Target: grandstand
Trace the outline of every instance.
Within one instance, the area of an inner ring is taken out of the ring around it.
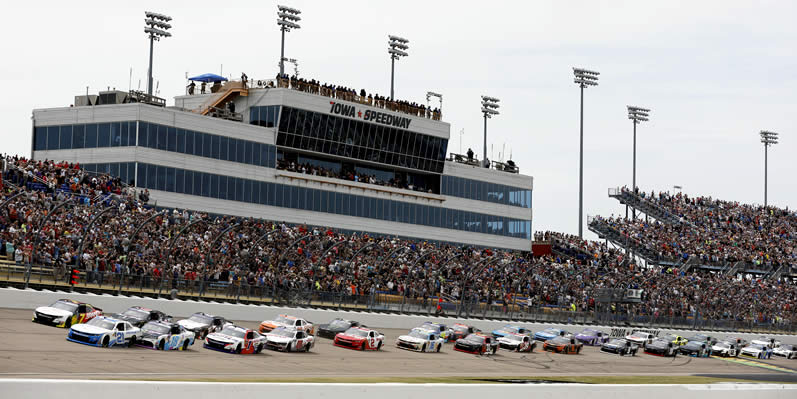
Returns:
[[[142,198],[143,189],[124,185],[119,177],[89,172],[74,164],[7,157],[0,211],[0,283],[10,286],[217,300],[248,303],[264,303],[434,314],[439,303],[444,314],[522,320],[671,326],[763,331],[796,331],[797,286],[784,273],[747,276],[747,269],[740,269],[739,276],[709,268],[725,255],[719,252],[690,252],[684,262],[676,250],[662,251],[668,241],[652,241],[644,231],[630,236],[634,252],[658,256],[658,261],[637,265],[621,238],[612,240],[620,249],[603,242],[592,242],[553,232],[538,234],[536,240],[550,244],[552,254],[533,257],[529,251],[503,250],[367,234],[261,219],[221,216],[175,208],[152,207]],[[734,236],[756,237],[747,220],[757,209],[714,200],[661,197],[657,204],[699,226],[706,210],[740,221]],[[794,214],[771,208],[779,232],[767,248],[781,247],[755,266],[775,271],[794,264],[789,255]],[[608,226],[606,231],[618,231],[640,223],[596,218],[595,226]],[[755,261],[751,251],[733,249],[726,258],[738,262]],[[634,303],[609,293],[642,289],[642,297]],[[690,259],[707,259],[695,267],[684,267]],[[691,241],[675,240],[680,247],[697,248]]]

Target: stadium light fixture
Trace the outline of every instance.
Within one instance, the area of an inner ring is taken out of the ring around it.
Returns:
[[[628,115],[628,119],[632,120],[633,124],[633,161],[632,184],[632,192],[636,193],[637,186],[636,185],[636,125],[649,120],[649,116],[650,110],[644,108],[633,106],[627,106]],[[632,215],[635,220],[636,217],[635,208],[632,208]],[[626,219],[628,216],[628,205],[626,205]]]
[[[407,50],[409,41],[401,37],[389,35],[389,44],[388,53],[390,54],[391,62],[391,81],[390,96],[391,102],[394,98],[394,83],[395,61],[402,57],[408,56]]]
[[[493,97],[482,95],[481,97],[482,101],[481,104],[482,106],[481,111],[484,117],[484,143],[482,163],[482,167],[489,168],[489,161],[486,154],[487,152],[487,119],[500,114],[497,110],[500,106],[497,104],[501,101],[498,99]]]
[[[147,92],[149,96],[153,96],[153,55],[154,41],[158,41],[162,38],[167,38],[172,36],[168,31],[172,27],[169,23],[172,19],[172,17],[157,13],[146,11],[145,14],[145,27],[144,32],[149,35],[150,44],[149,61]]]
[[[427,105],[427,109],[431,108],[430,105],[430,101],[433,96],[439,100],[439,110],[442,114],[442,102],[443,98],[442,94],[439,94],[434,92],[428,91],[426,95]]]
[[[584,89],[591,86],[598,86],[598,80],[599,72],[573,67],[574,81],[580,88],[580,149],[579,172],[579,208],[578,225],[579,238],[583,239],[583,131]]]
[[[765,168],[764,191],[764,206],[767,207],[768,205],[767,193],[768,171],[768,147],[774,145],[778,143],[778,138],[779,134],[775,132],[761,130],[760,133],[761,143],[765,144],[764,145],[765,151]]]
[[[278,5],[278,14],[277,25],[280,26],[281,34],[281,53],[279,65],[280,67],[280,76],[284,75],[284,63],[286,60],[284,55],[285,37],[285,33],[290,31],[292,29],[299,29],[302,27],[297,23],[302,19],[297,15],[302,14],[300,10],[286,6]]]

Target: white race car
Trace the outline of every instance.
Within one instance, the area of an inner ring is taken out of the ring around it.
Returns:
[[[711,349],[712,354],[724,357],[737,357],[739,353],[737,343],[725,341],[721,341],[713,345]]]
[[[765,337],[763,336],[756,339],[751,340],[751,344],[756,344],[764,346],[771,348],[775,348],[779,346],[780,346],[780,342],[773,338]]]
[[[207,334],[221,331],[224,327],[234,324],[221,317],[200,312],[195,313],[187,319],[179,320],[177,323],[181,326],[190,331],[194,332],[197,339],[204,339]]]
[[[797,346],[789,344],[782,344],[773,350],[773,354],[777,356],[786,357],[784,358],[790,359],[797,358]]]
[[[70,329],[67,338],[70,341],[95,346],[108,347],[116,345],[130,345],[135,344],[138,338],[141,337],[141,330],[127,321],[119,320],[104,316],[99,316],[92,319],[88,323],[73,325]]]
[[[223,328],[221,332],[216,333],[212,333],[206,336],[204,346],[205,348],[234,353],[239,354],[255,354],[260,353],[265,346],[266,342],[266,338],[255,331],[241,327],[232,325]]]
[[[298,331],[304,331],[311,335],[314,335],[315,329],[314,324],[302,318],[286,315],[278,315],[274,320],[266,320],[261,323],[259,327],[259,333],[267,333],[278,327],[286,327],[295,329]]]
[[[278,327],[273,330],[269,333],[265,334],[266,342],[266,348],[276,350],[289,352],[300,351],[309,352],[314,345],[314,337],[308,334],[304,331],[298,331],[292,328]]]
[[[772,349],[765,345],[760,344],[756,343],[751,344],[741,349],[740,354],[744,356],[748,356],[760,359],[767,359],[771,357],[771,353]]]
[[[195,338],[194,332],[187,330],[179,325],[179,324],[161,321],[150,321],[143,326],[141,330],[142,337],[137,343],[138,346],[159,350],[187,350],[190,345],[193,345]]]
[[[423,352],[440,352],[445,340],[438,335],[437,332],[425,328],[417,327],[412,329],[409,333],[398,337],[396,341],[396,346],[399,348]]]
[[[643,347],[652,342],[656,337],[652,334],[646,332],[640,331],[634,331],[629,335],[624,338],[630,342],[639,346]]]

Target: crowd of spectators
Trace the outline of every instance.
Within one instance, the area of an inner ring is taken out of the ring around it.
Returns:
[[[235,218],[177,209],[159,210],[148,205],[134,188],[124,186],[111,176],[89,174],[73,164],[8,157],[0,203],[10,200],[0,211],[0,257],[53,270],[57,278],[67,278],[66,269],[78,267],[90,283],[124,282],[144,287],[207,287],[217,285],[234,288],[238,292],[278,292],[309,297],[310,293],[355,296],[391,295],[424,302],[438,296],[448,302],[489,303],[504,309],[519,303],[525,308],[553,307],[570,311],[594,312],[599,291],[606,288],[635,288],[644,290],[642,302],[626,310],[630,313],[663,319],[699,315],[703,318],[764,323],[797,323],[797,286],[790,281],[731,276],[695,270],[685,272],[674,267],[640,267],[619,252],[600,243],[552,232],[539,234],[537,238],[553,241],[558,249],[551,255],[532,257],[528,251],[510,251],[449,245],[418,240],[340,232],[331,229],[248,218]],[[711,214],[734,216],[733,224],[757,211],[708,199],[668,199],[691,209],[722,207]],[[787,236],[790,216],[781,215],[777,225],[782,225]],[[709,223],[693,213],[683,212],[697,222]],[[69,206],[54,208],[66,200]]]
[[[677,224],[651,220],[615,217],[609,218],[596,217],[596,221],[615,230],[660,258],[684,262],[693,259],[702,264],[717,265],[732,265],[738,261],[758,270],[775,271],[783,267],[789,268],[797,266],[797,213],[786,209],[743,204],[706,197],[692,197],[681,193],[673,194],[665,192],[649,193],[636,191],[637,200],[650,203],[669,212],[678,218]]]
[[[277,163],[277,169],[298,173],[346,180],[351,181],[395,188],[411,190],[421,192],[433,193],[433,189],[417,186],[403,179],[392,178],[386,181],[381,179],[376,175],[372,175],[361,173],[355,169],[347,171],[337,171],[309,163],[301,163],[284,159],[279,159]]]
[[[309,80],[292,75],[282,74],[284,75],[277,74],[276,78],[278,87],[287,88],[333,98],[362,104],[420,117],[423,117],[434,120],[441,120],[441,111],[437,108],[426,107],[426,105],[402,100],[392,100],[388,97],[368,93],[363,89],[359,90],[339,85],[332,85],[319,82],[313,79]]]

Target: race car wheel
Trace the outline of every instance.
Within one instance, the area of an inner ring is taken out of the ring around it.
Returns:
[[[67,328],[67,329],[71,327],[72,321],[71,317],[69,318],[67,318],[65,322],[65,328]]]
[[[493,347],[492,350],[492,352],[491,352],[494,356],[496,353],[498,348],[497,347]]]
[[[136,344],[136,340],[137,340],[135,336],[132,336],[130,340],[129,341],[128,347],[129,346],[134,346]]]
[[[562,352],[562,353],[567,354],[569,353],[569,348],[567,347],[565,347]]]
[[[366,346],[365,342],[363,342],[360,347],[361,352],[362,351],[365,351],[366,347]]]
[[[379,351],[381,350],[382,342],[379,342],[377,345],[377,346],[376,350]]]
[[[310,352],[311,346],[312,345],[305,345],[304,348],[304,352]]]
[[[102,341],[101,347],[108,347],[110,342],[110,340],[108,336],[105,336]]]
[[[263,345],[261,344],[257,346],[256,347],[254,353],[257,354],[258,354],[262,351],[263,347]],[[187,348],[187,345],[186,346]]]
[[[579,347],[576,349],[576,353],[579,354],[581,349],[581,347]]]
[[[164,341],[159,341],[157,349],[160,350],[164,350],[165,346],[165,345]]]
[[[236,354],[240,354],[242,350],[242,348],[240,344],[236,347],[235,352]]]
[[[426,352],[427,345],[425,344],[423,344],[421,350],[421,352]]]
[[[436,348],[436,352],[439,353],[441,350],[442,345],[438,345]]]
[[[182,348],[183,351],[187,351],[188,350],[189,342],[187,338],[183,343]]]

